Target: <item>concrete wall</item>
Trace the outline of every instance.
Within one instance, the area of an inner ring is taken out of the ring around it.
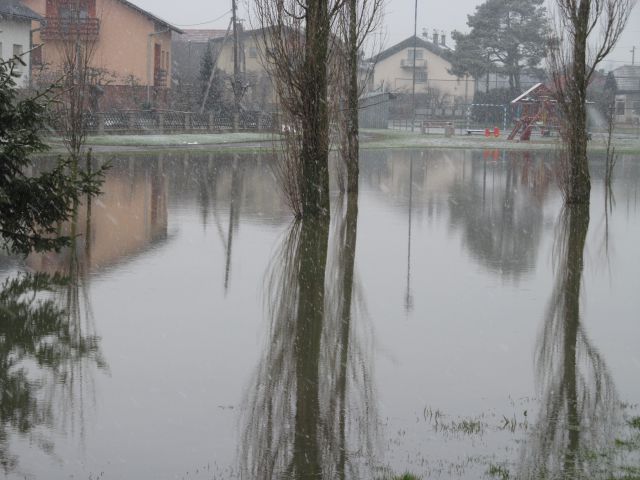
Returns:
[[[30,35],[31,23],[29,20],[6,16],[6,17],[0,16],[0,56],[3,60],[7,60],[13,57],[14,53],[14,45],[20,46],[23,52],[28,52],[30,49]],[[20,87],[27,87],[29,82],[30,62],[30,54],[27,53],[20,58],[27,64],[26,66],[16,65],[14,72],[19,72],[20,76],[15,78],[16,84]]]
[[[171,33],[152,19],[116,0],[96,0],[96,15],[100,22],[100,28],[95,47],[93,66],[105,71],[112,85],[154,85],[154,45],[159,43],[161,50],[161,68],[167,72],[166,86],[171,86]],[[54,71],[61,66],[61,41],[47,41],[42,48],[42,62],[48,70]],[[23,0],[24,4],[41,15],[46,16],[46,0]],[[34,36],[34,43],[42,43],[40,36],[37,32]]]
[[[451,63],[423,47],[416,50],[422,51],[422,60],[416,60],[416,93],[427,93],[432,89],[436,89],[446,97],[448,103],[453,103],[454,98],[463,103],[471,103],[474,93],[474,83],[472,78],[459,79],[454,75],[449,74],[447,70],[451,67]],[[373,89],[377,90],[381,88],[385,91],[408,93],[412,92],[412,62],[409,55],[410,48],[406,48],[378,62],[375,66],[373,77]],[[419,78],[419,71],[426,73],[426,81]],[[406,67],[402,67],[404,61]]]

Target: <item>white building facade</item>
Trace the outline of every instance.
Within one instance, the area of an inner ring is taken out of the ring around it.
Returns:
[[[470,77],[459,78],[449,72],[452,66],[446,57],[449,50],[445,44],[436,40],[428,41],[418,37],[409,37],[403,41],[381,52],[374,58],[369,60],[375,64],[370,85],[370,90],[394,93],[412,93],[414,86],[414,78],[413,71],[415,67],[415,93],[420,94],[431,94],[444,104],[465,103],[470,103],[473,99],[475,88],[475,81]]]
[[[31,35],[32,21],[40,19],[38,15],[18,2],[13,0],[3,0],[0,4],[0,57],[4,62],[18,55],[26,65],[16,63],[14,70],[15,80],[18,87],[26,87],[29,83],[30,65]]]

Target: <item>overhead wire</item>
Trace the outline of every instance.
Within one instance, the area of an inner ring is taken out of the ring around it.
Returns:
[[[175,26],[182,27],[198,26],[207,24],[215,22],[222,19],[230,13],[233,11],[230,9],[218,17],[214,19],[198,23],[190,24],[175,24]]]

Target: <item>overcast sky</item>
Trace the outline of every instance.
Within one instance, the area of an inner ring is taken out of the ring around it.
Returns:
[[[185,28],[216,28],[225,29],[229,23],[231,0],[131,0],[136,4],[175,25]],[[445,31],[449,40],[451,30],[467,31],[467,15],[473,13],[482,0],[418,0],[418,34],[426,27],[430,34],[434,28]],[[413,34],[414,0],[386,0],[384,24],[386,46],[390,46]],[[634,10],[624,33],[605,68],[613,68],[631,62],[631,47],[636,45],[636,65],[640,64],[640,4]],[[246,0],[237,0],[240,10],[239,15],[246,19]]]

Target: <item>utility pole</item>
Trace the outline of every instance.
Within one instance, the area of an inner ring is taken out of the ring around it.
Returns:
[[[415,0],[414,19],[414,34],[413,57],[413,62],[412,91],[412,111],[413,109],[411,130],[413,133],[414,131],[416,116],[415,88],[416,80],[416,60],[417,38],[417,0]]]
[[[232,14],[233,36],[234,40],[233,47],[233,66],[234,70],[233,77],[233,83],[232,87],[234,96],[234,104],[233,125],[234,131],[238,131],[239,129],[240,106],[241,90],[240,70],[239,61],[239,36],[237,20],[237,5],[236,0],[232,0]]]

